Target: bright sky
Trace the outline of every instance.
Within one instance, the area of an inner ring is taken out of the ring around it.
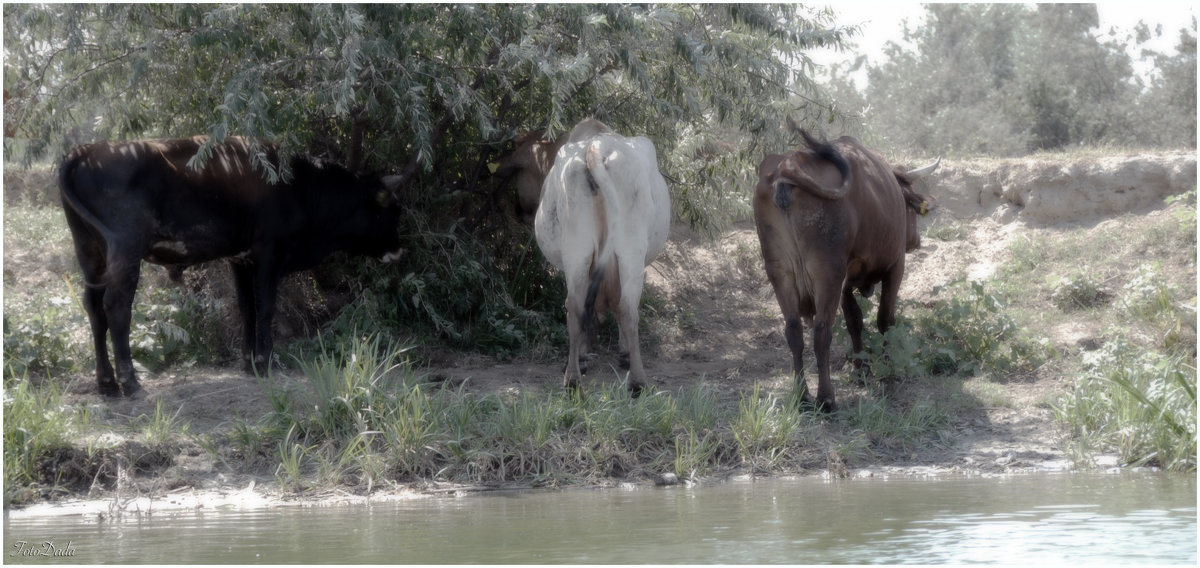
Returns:
[[[847,53],[837,53],[830,50],[822,50],[813,54],[816,63],[827,64],[853,60],[858,53],[866,54],[870,63],[878,64],[882,55],[882,46],[889,41],[899,42],[902,35],[903,23],[907,18],[909,27],[916,27],[924,17],[923,3],[900,1],[895,2],[851,1],[832,5],[840,25],[860,24],[862,34],[851,40],[858,46]],[[1196,13],[1194,2],[1150,0],[1138,2],[1097,2],[1100,20],[1097,34],[1106,35],[1111,28],[1117,28],[1119,38],[1130,32],[1139,21],[1145,21],[1153,29],[1156,24],[1163,24],[1163,35],[1147,45],[1159,51],[1173,53],[1178,40],[1178,30],[1189,26]]]

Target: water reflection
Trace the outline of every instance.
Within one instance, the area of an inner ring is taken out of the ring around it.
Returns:
[[[831,482],[815,479],[733,482],[696,488],[542,491],[424,499],[375,506],[313,509],[285,508],[252,512],[212,512],[103,523],[77,518],[30,520],[6,518],[4,562],[241,563],[912,563],[1146,562],[1196,564],[1196,478],[1153,474],[1087,475],[1073,474],[951,479],[872,479]],[[13,541],[73,543],[77,555],[68,559],[13,557]]]

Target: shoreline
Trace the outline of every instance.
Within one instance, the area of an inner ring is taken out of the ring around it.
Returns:
[[[253,480],[241,488],[232,484],[214,488],[181,487],[155,495],[122,496],[118,494],[96,498],[74,498],[4,507],[5,520],[28,520],[94,516],[97,522],[144,519],[159,515],[181,515],[232,512],[253,512],[287,508],[359,507],[420,499],[459,498],[502,492],[621,490],[653,490],[677,488],[697,489],[720,484],[766,480],[813,479],[849,483],[862,480],[991,478],[1004,476],[1113,474],[1157,468],[1119,468],[1116,456],[1097,456],[1095,469],[1073,469],[1065,457],[1034,463],[1010,461],[991,471],[940,465],[914,466],[870,466],[849,470],[843,475],[835,475],[829,471],[754,475],[743,471],[707,477],[697,482],[664,483],[653,479],[555,487],[537,487],[527,484],[495,485],[478,485],[443,482],[417,482],[386,489],[377,489],[366,495],[359,495],[337,488],[313,491],[313,495],[286,495],[271,487]]]

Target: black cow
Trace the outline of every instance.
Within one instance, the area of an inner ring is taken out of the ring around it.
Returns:
[[[75,147],[62,160],[59,175],[61,197],[86,285],[83,302],[92,328],[100,393],[111,396],[133,395],[141,389],[133,369],[129,341],[132,304],[142,260],[169,266],[183,266],[230,257],[244,333],[243,353],[248,370],[266,370],[271,354],[271,328],[278,284],[285,275],[311,267],[334,251],[379,256],[388,261],[399,257],[398,212],[391,180],[356,176],[344,168],[299,157],[290,160],[291,182],[269,183],[253,161],[262,159],[278,168],[277,147],[263,143],[253,150],[248,139],[231,138],[213,146],[205,167],[194,170],[187,165],[207,139],[197,138],[99,143]],[[116,374],[107,354],[106,334],[111,330]]]

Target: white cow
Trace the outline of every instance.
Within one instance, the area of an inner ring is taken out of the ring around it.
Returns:
[[[629,388],[636,398],[646,382],[638,340],[638,312],[646,268],[664,248],[669,228],[670,206],[667,186],[658,169],[655,147],[646,137],[622,137],[597,120],[585,119],[572,130],[567,142],[559,150],[544,185],[534,224],[537,241],[546,258],[565,274],[568,295],[566,300],[569,341],[568,363],[564,375],[564,385],[577,388],[580,377],[579,357],[589,335],[594,333],[597,315],[609,310],[617,311],[622,360],[628,353]]]

